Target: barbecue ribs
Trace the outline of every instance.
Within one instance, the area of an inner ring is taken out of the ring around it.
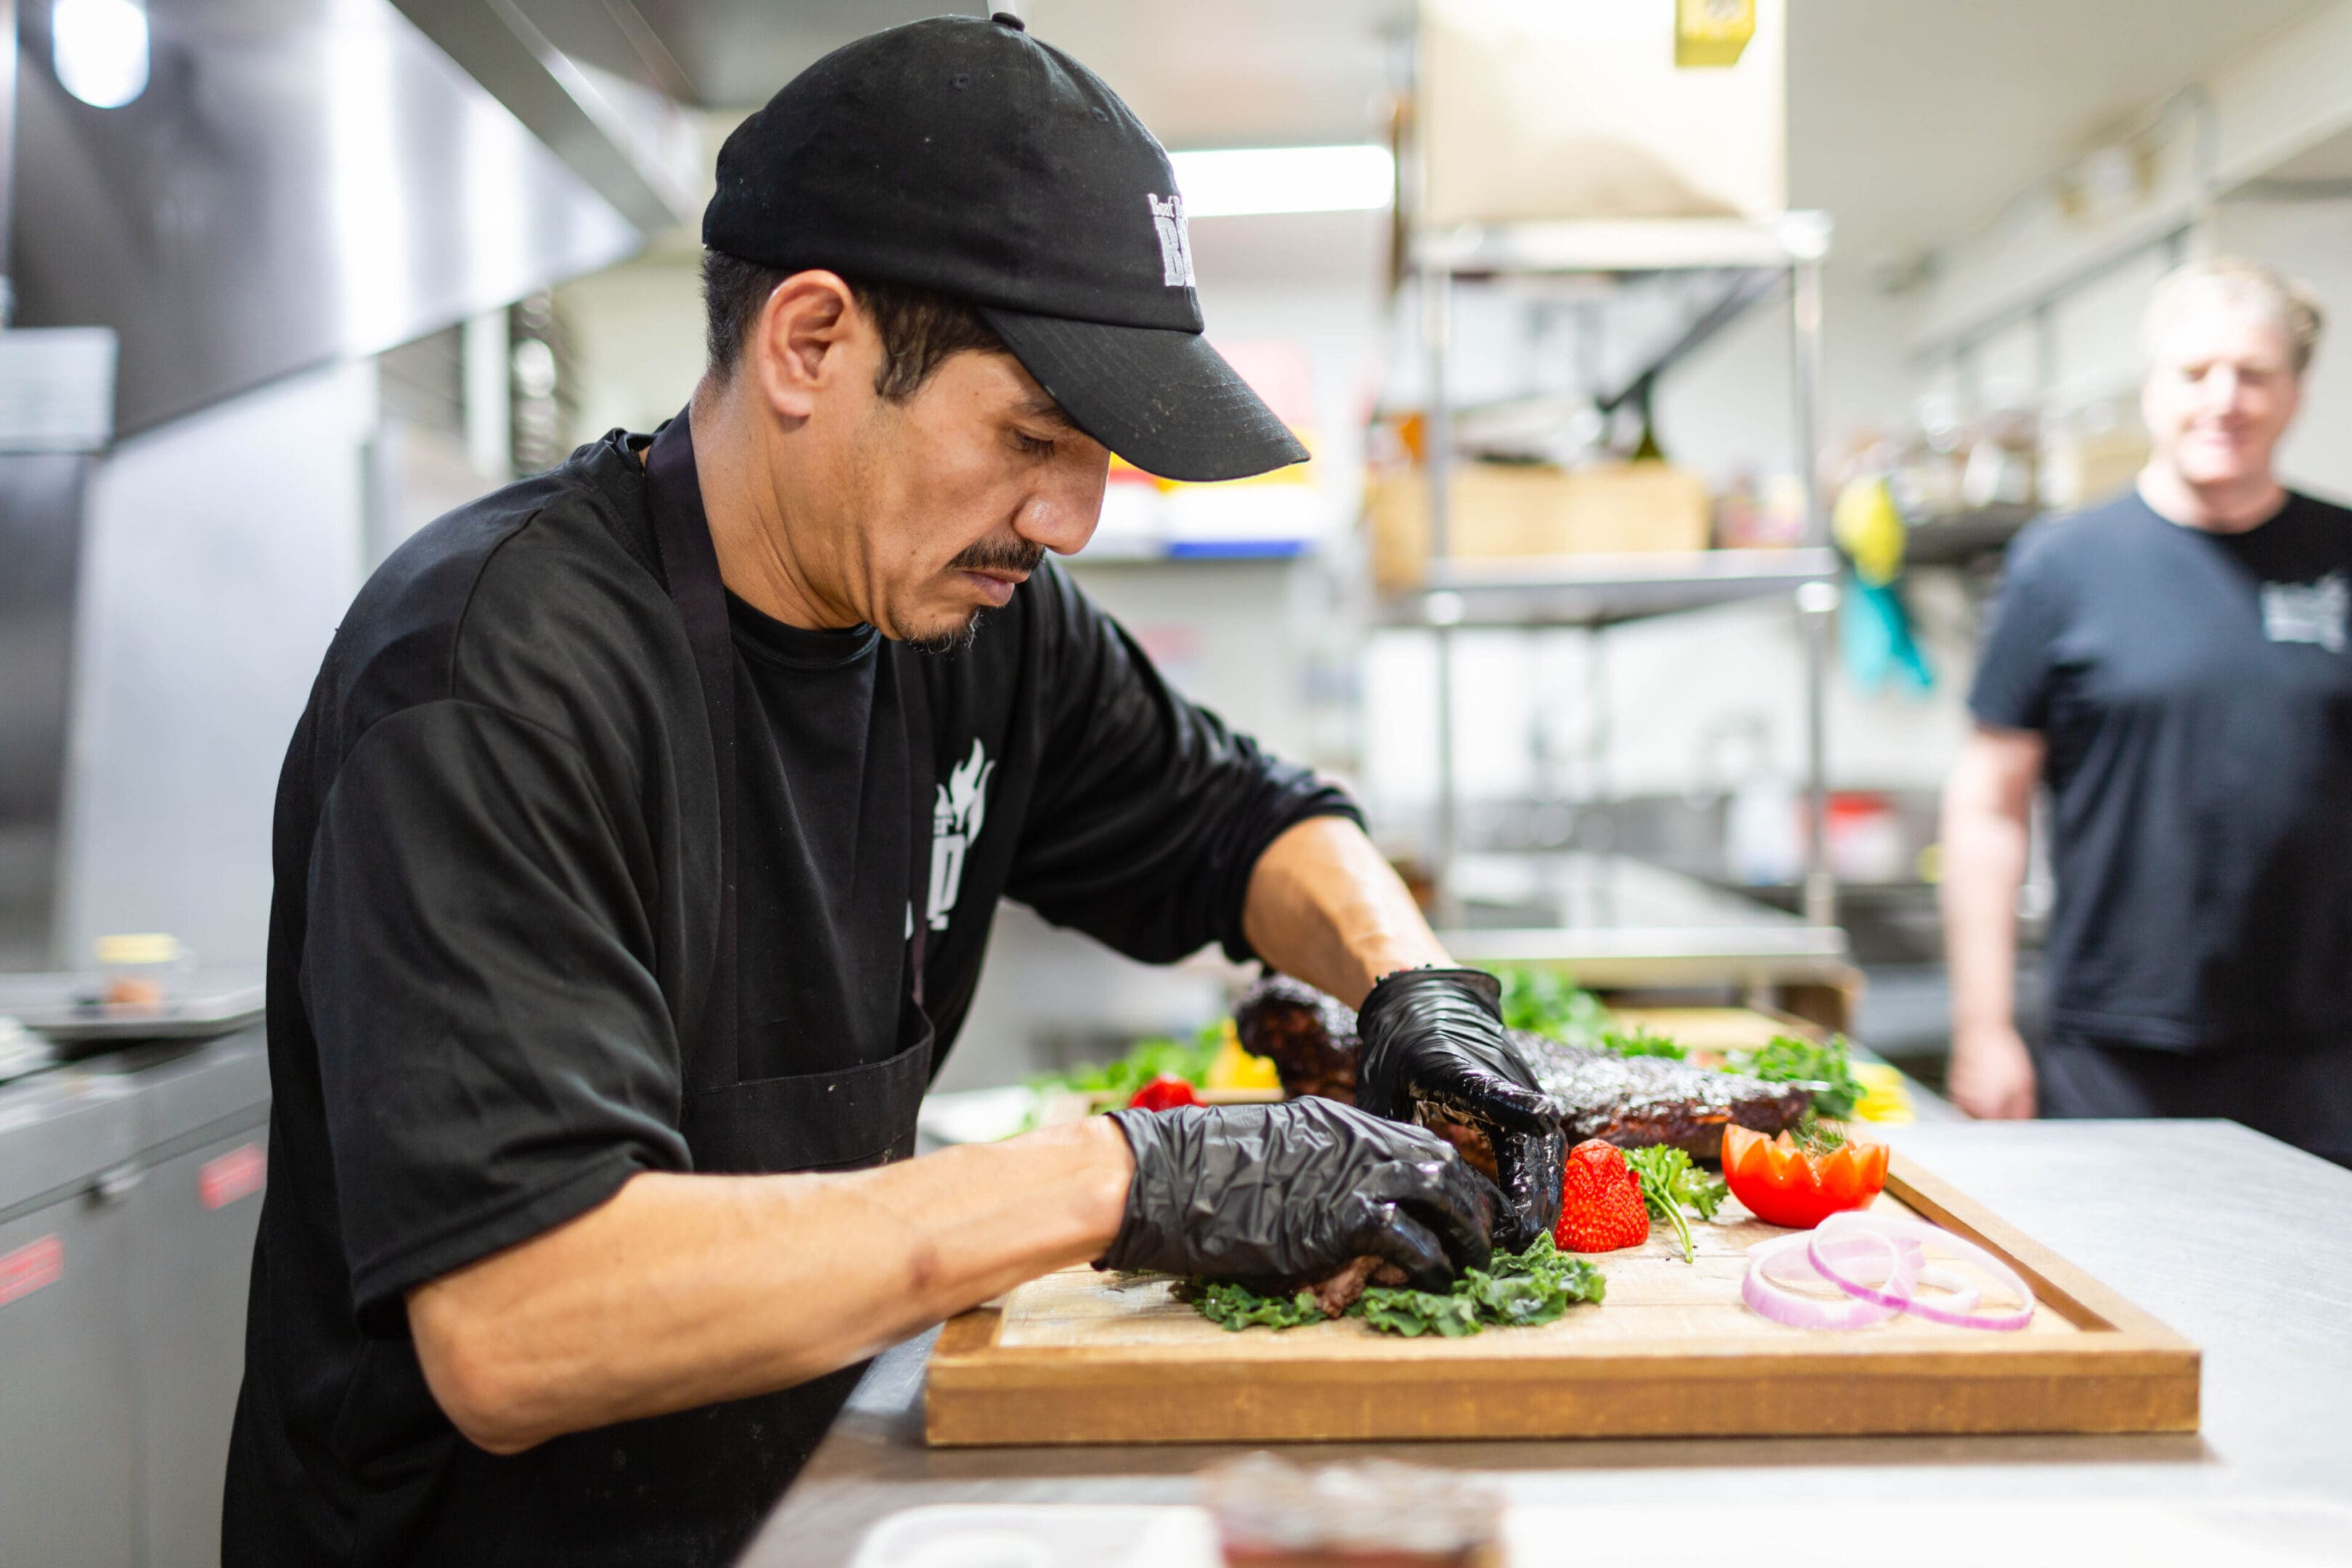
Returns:
[[[1770,1135],[1795,1122],[1811,1105],[1811,1089],[1702,1068],[1664,1058],[1622,1056],[1515,1030],[1510,1036],[1532,1068],[1540,1087],[1567,1108],[1562,1122],[1570,1143],[1595,1137],[1629,1148],[1664,1142],[1705,1158],[1718,1157],[1723,1128],[1730,1121]],[[1286,1092],[1293,1097],[1313,1094],[1353,1103],[1359,1044],[1355,1014],[1328,995],[1286,976],[1270,975],[1248,989],[1234,1012],[1243,1047],[1274,1061]],[[1475,1159],[1484,1140],[1471,1129],[1441,1128]]]

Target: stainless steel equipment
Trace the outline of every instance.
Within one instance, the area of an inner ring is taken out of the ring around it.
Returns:
[[[82,544],[83,501],[95,455],[110,436],[115,339],[104,329],[0,331],[0,971],[37,967],[51,963],[71,689],[73,627]]]
[[[0,1519],[7,1560],[52,1568],[118,1568],[136,1561],[141,1548],[136,1490],[141,1444],[131,1314],[133,1219],[127,1205],[136,1139],[135,1086],[118,1077],[58,1070],[0,1089],[0,1410],[13,1413],[0,1452]]]
[[[268,1066],[263,1034],[257,1028],[205,1046],[146,1046],[0,1088],[0,1411],[21,1413],[0,1443],[0,1558],[15,1563],[116,1568],[215,1568],[227,1433],[243,1365],[243,1328],[252,1247],[267,1173]]]
[[[143,1568],[216,1568],[226,1442],[244,1364],[244,1324],[253,1247],[267,1172],[268,1064],[263,1032],[257,1028],[196,1050],[152,1047],[109,1063],[120,1080],[134,1085],[137,1186],[129,1194],[131,1286],[127,1306],[136,1374],[141,1465],[139,1518],[144,1546]]]

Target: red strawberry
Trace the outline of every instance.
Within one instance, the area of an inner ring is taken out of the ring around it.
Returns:
[[[1569,1152],[1565,1165],[1562,1208],[1554,1238],[1559,1249],[1580,1253],[1607,1252],[1640,1245],[1648,1237],[1650,1220],[1637,1177],[1617,1147],[1597,1139],[1581,1142]]]

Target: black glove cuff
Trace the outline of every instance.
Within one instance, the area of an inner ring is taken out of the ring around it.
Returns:
[[[1402,1043],[1428,1033],[1465,1032],[1474,1037],[1490,1028],[1499,1033],[1501,984],[1497,977],[1482,970],[1434,966],[1395,972],[1379,980],[1359,1011],[1359,1033],[1363,1044],[1358,1077],[1358,1103],[1363,1110],[1395,1121],[1410,1120],[1412,1107],[1402,1102],[1401,1076],[1391,1058]]]
[[[1197,1137],[1202,1110],[1181,1107],[1158,1112],[1131,1109],[1110,1111],[1108,1118],[1126,1138],[1137,1165],[1126,1195],[1120,1227],[1104,1254],[1092,1263],[1097,1269],[1137,1270],[1170,1268],[1181,1236],[1171,1233],[1171,1223],[1181,1219],[1181,1205],[1171,1205],[1164,1190],[1171,1173],[1184,1167],[1181,1151],[1189,1135]]]
[[[1360,1028],[1412,999],[1433,993],[1458,994],[1479,1005],[1496,1023],[1500,1024],[1502,983],[1496,975],[1476,968],[1429,965],[1392,972],[1378,980],[1359,1010]]]

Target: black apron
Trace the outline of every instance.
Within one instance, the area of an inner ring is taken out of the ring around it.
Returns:
[[[904,645],[889,644],[906,727],[912,829],[906,989],[895,1056],[842,1071],[745,1080],[739,1070],[737,915],[739,785],[736,775],[735,659],[726,601],[696,477],[688,418],[683,412],[658,433],[646,458],[650,502],[664,574],[691,643],[716,753],[723,871],[716,953],[698,1028],[685,1006],[683,1131],[698,1172],[748,1173],[861,1169],[911,1155],[918,1109],[931,1072],[934,1035],[921,1001],[933,784],[929,706],[920,671]],[[566,1436],[520,1456],[499,1459],[462,1443],[436,1534],[472,1562],[688,1567],[730,1562],[825,1433],[865,1369],[860,1363],[782,1392]]]

